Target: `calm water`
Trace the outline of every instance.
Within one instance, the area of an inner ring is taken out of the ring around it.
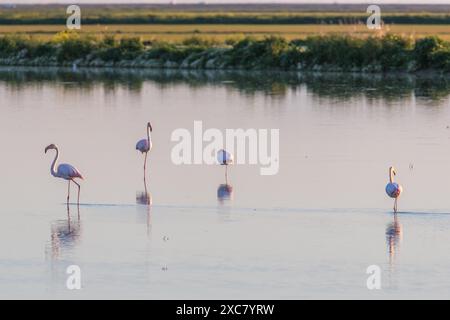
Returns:
[[[83,71],[24,69],[0,69],[0,143],[1,149],[0,298],[276,298],[450,298],[450,79],[321,75],[218,73],[195,73]],[[233,190],[223,198],[224,170],[219,166],[191,165],[177,166],[171,163],[170,153],[175,143],[170,141],[171,132],[180,127],[192,131],[194,120],[202,120],[205,128],[280,129],[280,170],[276,176],[260,176],[258,165],[235,165],[229,169],[229,182]],[[59,144],[62,162],[72,163],[84,174],[79,215],[76,206],[65,207],[66,183],[50,176],[49,169],[54,154],[44,154],[44,147],[51,143]],[[152,206],[143,205],[142,156],[134,150],[136,141],[145,137],[145,124],[150,120],[153,126],[153,149],[150,155],[148,185]],[[384,193],[390,164],[397,166],[397,179],[404,187],[397,219],[391,213],[393,203]],[[82,290],[66,289],[66,268],[71,265],[81,266]],[[382,290],[368,290],[366,268],[377,264],[381,269]]]

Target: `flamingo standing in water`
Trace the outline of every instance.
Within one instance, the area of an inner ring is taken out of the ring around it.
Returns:
[[[148,122],[147,125],[147,138],[142,139],[137,142],[136,146],[136,150],[140,151],[142,154],[145,153],[144,164],[144,182],[145,180],[146,172],[146,168],[148,152],[152,149],[152,144],[151,137],[152,127],[150,122]]]
[[[398,199],[403,191],[403,187],[394,181],[394,176],[396,175],[396,171],[394,167],[390,167],[389,170],[389,175],[390,181],[387,185],[386,188],[386,192],[388,196],[395,199],[394,206],[394,211],[396,214],[397,210],[397,205]]]
[[[80,184],[75,181],[75,178],[84,179],[80,172],[76,168],[69,164],[60,164],[56,170],[56,166],[59,156],[59,151],[57,145],[51,144],[45,148],[45,154],[49,150],[55,150],[56,154],[54,159],[51,165],[50,171],[52,176],[64,179],[68,181],[68,185],[67,204],[69,204],[70,194],[70,183],[72,182],[78,186],[78,200],[77,204],[79,205],[80,199],[80,191],[81,187]]]
[[[225,165],[226,168],[225,171],[226,184],[228,184],[227,173],[227,171],[228,165],[233,164],[234,160],[234,159],[233,155],[229,152],[223,149],[222,149],[218,151],[217,155],[217,159],[220,165]]]

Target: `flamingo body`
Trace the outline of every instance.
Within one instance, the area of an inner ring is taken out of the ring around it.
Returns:
[[[393,182],[394,183],[388,183],[386,187],[386,192],[389,197],[394,198],[398,198],[401,194],[403,190],[402,186],[397,183]]]
[[[229,165],[233,163],[234,162],[234,158],[232,154],[229,152],[225,150],[222,149],[218,151],[217,155],[217,159],[220,165]]]
[[[136,150],[140,151],[141,153],[145,153],[149,152],[152,148],[152,142],[147,139],[142,139],[138,141],[136,145]]]
[[[76,178],[84,179],[80,172],[74,167],[72,165],[68,164],[60,164],[57,169],[56,173],[56,177],[58,177],[67,180],[72,180]]]

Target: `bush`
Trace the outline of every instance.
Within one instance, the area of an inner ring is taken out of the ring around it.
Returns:
[[[186,46],[193,46],[206,47],[210,47],[218,44],[218,42],[212,39],[207,39],[197,36],[193,36],[188,38],[187,38],[182,41],[182,44]]]
[[[29,47],[28,57],[32,58],[37,57],[50,57],[54,55],[55,55],[56,50],[54,46],[50,43],[46,42],[38,42],[33,45]]]
[[[389,34],[382,37],[370,37],[365,39],[356,37],[337,35],[315,36],[300,40],[287,41],[279,37],[267,37],[260,40],[248,37],[230,40],[226,46],[218,47],[214,41],[196,37],[186,39],[180,44],[153,41],[146,47],[140,38],[123,38],[117,41],[114,36],[105,36],[101,41],[75,32],[58,33],[51,42],[42,42],[27,38],[11,36],[0,37],[0,58],[14,57],[22,59],[42,56],[56,58],[59,63],[64,64],[78,59],[111,61],[132,60],[137,58],[154,59],[164,62],[171,61],[180,63],[186,59],[199,61],[198,68],[212,61],[212,66],[254,69],[268,69],[272,68],[287,69],[296,68],[299,61],[306,70],[320,66],[322,70],[360,70],[407,71],[428,69],[450,71],[450,44],[436,37],[428,37],[414,41],[408,38]]]
[[[145,49],[144,45],[140,38],[124,38],[119,41],[116,40],[114,36],[105,36],[101,42],[100,41],[99,48],[97,54],[99,58],[105,61],[119,61],[123,59],[130,60],[135,58],[142,53]]]
[[[54,37],[53,41],[59,48],[57,55],[57,60],[60,62],[71,62],[77,59],[83,58],[93,51],[97,48],[97,44],[95,40],[89,37],[82,37],[78,34],[74,32],[69,32],[65,31],[58,34]]]
[[[8,57],[12,55],[15,55],[24,49],[28,49],[31,44],[31,40],[16,36],[3,36],[5,37],[0,37],[0,56],[3,57]]]
[[[156,42],[151,48],[151,49],[146,52],[146,58],[177,62],[181,62],[187,57],[191,54],[204,51],[204,49],[196,47],[182,47],[167,43],[163,42]]]
[[[364,41],[356,38],[352,38],[348,36],[332,35],[320,36],[310,37],[306,39],[305,44],[306,50],[304,55],[305,63],[308,65],[333,65],[348,69],[352,68],[354,66],[361,66],[364,60],[363,51],[362,49]]]
[[[420,39],[416,41],[414,49],[414,58],[419,69],[426,69],[435,66],[439,67],[446,63],[442,60],[445,55],[445,51],[448,51],[448,44],[442,40],[436,37],[425,37],[427,38]]]
[[[411,55],[412,43],[410,40],[400,36],[388,34],[381,39],[381,45],[382,45],[380,53],[380,62],[383,70],[405,70],[408,64],[411,60]]]
[[[411,42],[407,39],[394,35],[387,35],[381,38],[370,37],[366,39],[362,39],[354,37],[337,35],[329,35],[327,36],[318,36],[307,38],[304,44],[306,48],[304,56],[304,61],[308,66],[317,65],[328,65],[337,66],[346,70],[356,67],[359,68],[370,65],[380,65],[385,70],[393,70],[406,69],[407,65],[411,58]]]
[[[122,38],[120,41],[119,45],[119,49],[123,52],[137,53],[141,53],[144,49],[145,48],[140,38]]]
[[[282,67],[281,62],[281,56],[287,57],[284,54],[290,47],[289,43],[284,39],[279,37],[269,37],[262,40],[257,40],[247,37],[242,40],[237,42],[232,48],[228,54],[228,64],[247,68]]]
[[[298,63],[302,60],[302,53],[301,48],[299,48],[294,46],[283,52],[280,56],[280,67],[284,69],[295,68],[296,68]]]
[[[113,35],[106,35],[103,39],[101,43],[101,46],[107,48],[109,48],[117,46],[117,42],[115,36]]]

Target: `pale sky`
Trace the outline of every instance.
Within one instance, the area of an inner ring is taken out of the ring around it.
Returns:
[[[0,0],[0,4],[8,4],[15,3],[19,4],[28,3],[69,3],[73,4],[88,3],[168,3],[172,2],[181,3],[197,3],[201,2],[206,3],[275,3],[360,3],[383,4],[389,3],[406,4],[430,4],[434,3],[439,4],[450,4],[450,0],[229,0],[231,1],[223,0],[208,0],[204,1],[194,0],[177,0],[173,1],[169,0],[133,0],[129,1],[125,0]]]

